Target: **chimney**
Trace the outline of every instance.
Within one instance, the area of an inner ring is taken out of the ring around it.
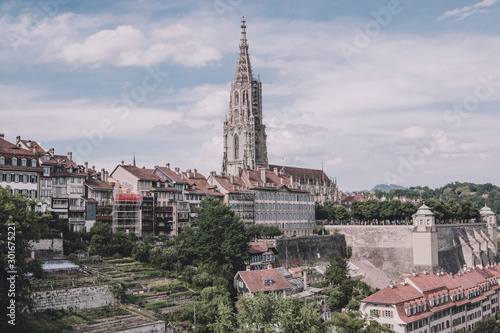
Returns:
[[[85,162],[84,164],[85,170],[86,175],[88,172],[88,162]]]
[[[33,149],[33,153],[36,154],[37,154],[37,150],[35,146]]]
[[[0,133],[0,138],[4,139],[4,133]]]
[[[261,179],[264,184],[266,183],[266,169],[262,167],[260,169],[260,173]]]
[[[54,157],[54,148],[50,148],[49,150],[49,154],[53,157]]]
[[[170,163],[166,163],[166,167],[169,171],[170,169]]]
[[[180,175],[179,174],[179,169],[177,166],[175,169],[176,174]]]
[[[391,279],[390,284],[390,288],[393,289],[394,287],[394,283]]]
[[[279,176],[278,169],[277,167],[274,167],[273,170],[276,176]]]
[[[210,174],[212,177],[216,177],[216,171],[211,171]]]
[[[194,179],[197,179],[197,169],[194,169]]]
[[[103,167],[101,170],[101,181],[105,181],[105,170]]]
[[[108,182],[108,171],[105,170],[104,172],[105,174],[105,180],[103,181]]]
[[[21,136],[17,136],[16,139],[16,146],[21,140]]]
[[[122,166],[124,166],[124,160],[122,160],[121,163]]]
[[[96,171],[95,166],[92,166],[92,170],[95,171]],[[123,161],[121,162],[123,163]],[[122,164],[122,165],[123,165],[124,164]]]

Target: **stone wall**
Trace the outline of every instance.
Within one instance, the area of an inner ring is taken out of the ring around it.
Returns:
[[[346,241],[344,235],[328,235],[326,236],[304,237],[276,239],[276,245],[277,253],[276,262],[278,267],[282,266],[287,268],[305,265],[311,266],[329,263],[336,256],[345,257],[345,253]]]
[[[34,311],[42,311],[46,309],[53,309],[76,310],[90,308],[95,308],[108,305],[115,305],[117,302],[112,293],[111,286],[107,285],[102,286],[85,287],[81,288],[64,289],[32,293],[32,297],[34,302]]]
[[[422,244],[413,244],[413,225],[393,226],[372,226],[368,225],[348,226],[329,225],[324,227],[331,232],[337,231],[345,236],[346,243],[353,248],[352,259],[361,261],[365,260],[371,263],[388,277],[395,280],[402,274],[410,274],[413,270],[420,271],[427,267],[414,265],[413,249],[415,245],[417,252]],[[464,264],[468,266],[479,265],[486,265],[495,263],[497,255],[495,251],[496,243],[492,241],[487,233],[487,227],[485,223],[472,224],[442,225],[436,226],[438,234],[438,267],[448,272],[456,273]]]
[[[30,242],[31,248],[32,251],[49,250],[62,253],[63,251],[63,239],[40,239],[39,241],[35,242]]]
[[[347,245],[352,247],[352,260],[367,261],[371,262],[375,267],[379,269],[387,276],[393,279],[398,277],[402,273],[410,272],[413,268],[413,252],[412,227],[408,226],[338,226],[325,226],[325,228],[331,232],[335,230],[344,235],[346,240]]]

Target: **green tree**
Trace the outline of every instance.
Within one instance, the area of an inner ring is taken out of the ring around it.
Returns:
[[[326,280],[330,283],[334,285],[340,285],[344,281],[348,279],[347,273],[348,275],[347,261],[340,257],[336,257],[331,260],[330,264],[327,268],[325,274]]]
[[[490,317],[490,318],[477,322],[472,332],[473,333],[482,333],[486,332],[491,333],[500,333],[500,324],[497,322],[495,317]]]
[[[380,220],[380,205],[381,205],[380,201],[373,199],[371,199],[366,201],[365,200],[362,211],[365,219],[369,221]]]
[[[30,283],[28,276],[29,270],[34,268],[28,266],[25,262],[25,259],[29,254],[30,247],[29,242],[32,240],[38,240],[40,235],[40,219],[35,212],[35,202],[29,200],[21,194],[12,195],[9,190],[0,186],[0,292],[0,304],[3,315],[0,321],[0,331],[5,332],[19,332],[30,331],[25,329],[25,325],[28,325],[27,320],[23,319],[25,315],[22,310],[31,307],[32,304],[29,291]],[[15,317],[8,317],[11,312],[10,308],[15,307]],[[8,323],[15,323],[15,326]]]
[[[112,236],[112,254],[117,253],[123,256],[127,257],[131,256],[132,250],[134,246],[134,240],[138,237],[133,233],[128,234],[130,235],[125,234],[122,230],[118,229]]]
[[[373,320],[369,321],[369,323],[365,320],[359,312],[355,311],[348,311],[346,312],[340,312],[332,314],[332,318],[331,322],[334,327],[336,327],[338,333],[357,333],[361,332],[376,333],[395,333],[386,325],[380,325],[377,321]]]
[[[89,250],[90,254],[95,255],[111,255],[112,249],[111,245],[112,237],[112,230],[111,226],[107,223],[99,221],[96,221],[89,231],[90,241]]]
[[[214,324],[208,326],[216,333],[230,333],[237,332],[236,327],[236,318],[233,312],[231,307],[228,303],[221,300],[217,305],[217,311]]]
[[[364,203],[359,201],[353,201],[351,205],[351,212],[350,214],[352,219],[356,221],[364,221],[365,219],[365,217],[363,213],[363,209]]]
[[[240,314],[238,317],[239,326],[242,332],[273,332],[273,325],[275,316],[274,314],[276,307],[276,299],[273,294],[257,293],[252,297],[245,295],[241,296],[238,301]]]
[[[335,211],[335,215],[338,221],[343,222],[349,221],[350,217],[348,210],[343,206],[337,206]]]
[[[151,248],[152,246],[147,242],[143,240],[136,243],[132,251],[132,255],[133,259],[139,261],[144,262],[148,262]]]
[[[232,279],[237,271],[243,269],[245,261],[248,259],[247,244],[247,238],[244,223],[229,207],[217,199],[210,197],[206,197],[201,202],[201,206],[197,211],[197,215],[191,224],[195,227],[182,232],[180,241],[182,250],[179,256],[185,260],[194,261],[200,264],[204,263],[218,267],[226,266],[226,279]]]
[[[294,297],[289,298],[279,298],[276,303],[273,321],[275,325],[279,327],[280,331],[292,333],[304,333],[308,332],[313,333],[321,332],[323,328],[323,324],[319,308],[313,303],[309,303]]]

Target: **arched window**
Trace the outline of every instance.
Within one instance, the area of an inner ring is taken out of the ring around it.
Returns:
[[[239,105],[239,92],[237,91],[234,92],[234,97],[235,105]]]
[[[235,119],[235,123],[238,123],[239,121],[239,112],[240,111],[236,110],[234,112]]]
[[[234,159],[237,160],[239,159],[239,139],[238,135],[235,135],[234,138]]]

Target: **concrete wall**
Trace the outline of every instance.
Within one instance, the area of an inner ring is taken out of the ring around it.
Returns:
[[[397,279],[401,274],[410,273],[414,270],[420,271],[428,266],[414,264],[414,246],[416,251],[428,251],[422,248],[425,244],[414,244],[413,231],[413,225],[397,226],[371,226],[367,225],[355,226],[343,226],[332,225],[324,227],[331,232],[336,230],[345,236],[347,245],[352,247],[353,251],[352,260],[367,260],[391,279]],[[438,234],[438,266],[448,272],[457,273],[464,264],[468,266],[492,264],[496,262],[497,255],[495,251],[496,245],[488,236],[486,223],[471,224],[443,225],[436,226]]]
[[[334,229],[345,235],[347,245],[352,247],[352,260],[367,261],[371,262],[375,267],[379,269],[387,276],[393,279],[397,278],[402,272],[410,272],[413,268],[413,253],[412,226],[326,226],[324,227],[332,233]]]
[[[336,256],[345,257],[345,253],[346,241],[344,235],[328,235],[326,236],[304,237],[277,239],[276,242],[276,248],[278,253],[276,257],[276,262],[278,267],[282,266],[287,268],[305,265],[309,265],[310,266],[329,263]]]
[[[63,252],[63,240],[62,238],[60,239],[41,239],[37,242],[30,242],[31,248],[32,246],[32,251],[47,250],[52,250],[56,252]]]
[[[112,293],[111,286],[107,285],[99,286],[57,290],[32,293],[32,297],[34,302],[34,312],[41,311],[47,309],[55,309],[76,310],[90,308],[94,308],[109,305],[115,305],[117,302]]]

